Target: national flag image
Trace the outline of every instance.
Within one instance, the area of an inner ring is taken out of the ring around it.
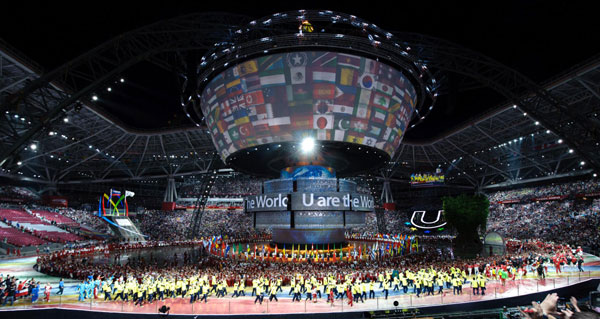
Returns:
[[[242,90],[241,81],[239,78],[237,79],[232,81],[226,84],[226,91],[228,94],[233,92],[237,92]]]
[[[365,136],[362,141],[362,144],[368,146],[374,147],[376,143],[377,140],[374,138],[373,137]]]
[[[283,73],[277,74],[260,75],[260,83],[262,87],[275,86],[280,85],[284,85],[285,83],[285,77]]]
[[[295,67],[306,66],[308,62],[308,54],[305,52],[294,52],[292,53],[286,54],[286,60],[289,67]]]
[[[333,84],[322,83],[318,83],[313,85],[313,98],[316,99],[333,99],[335,95],[335,85]]]
[[[233,126],[228,129],[228,134],[231,138],[232,141],[237,141],[240,137],[239,130],[237,126]]]
[[[243,92],[247,92],[257,90],[261,88],[260,85],[260,77],[256,74],[252,74],[254,75],[249,75],[245,77],[241,78],[241,82],[242,90]]]
[[[311,63],[312,66],[321,67],[331,67],[335,68],[337,64],[337,60],[338,58],[337,53],[331,52],[315,52],[314,51],[313,56]]]
[[[269,134],[269,126],[267,122],[268,121],[261,120],[252,122],[254,129],[254,131],[257,136],[261,136]]]
[[[394,92],[394,90],[392,86],[382,81],[378,81],[376,84],[376,90],[387,95],[391,96]]]
[[[374,60],[370,59],[365,59],[364,64],[365,62],[364,71],[366,73],[377,74],[379,73],[380,63]]]
[[[371,96],[373,96],[372,104],[378,106],[385,108],[388,108],[390,102],[390,98],[387,96],[379,93],[375,93]]]
[[[368,121],[359,119],[352,119],[351,123],[350,124],[352,130],[359,132],[364,132],[367,130],[368,126]]]
[[[227,92],[224,84],[222,82],[220,85],[215,88],[215,90],[217,98],[219,98],[227,94]]]
[[[223,138],[225,142],[225,143],[230,144],[232,143],[232,140],[230,136],[229,135],[228,131],[226,131],[222,133]]]
[[[345,54],[341,53],[339,54],[338,55],[338,63],[337,61],[338,66],[341,66],[354,69],[360,69],[361,63],[361,58],[357,56],[353,55]]]
[[[341,116],[335,116],[334,119],[334,129],[338,130],[342,130],[344,131],[350,129],[351,119],[351,117]]]
[[[287,93],[286,86],[276,86],[272,87],[267,87],[262,89],[264,100],[265,98],[265,103],[269,103],[278,106],[273,108],[273,112],[285,112],[286,107],[285,102],[287,99]]]
[[[292,114],[291,117],[291,125],[293,129],[312,129],[313,127],[313,114],[299,113],[297,114]]]
[[[234,69],[234,75],[239,76],[237,77],[242,77],[248,74],[255,73],[258,71],[258,67],[257,62],[256,60],[250,60],[243,63],[242,63],[235,68]]]
[[[217,122],[217,126],[220,133],[221,133],[227,130],[229,125],[223,120],[221,120]]]
[[[316,129],[322,130],[327,129],[332,129],[333,127],[333,115],[314,114],[316,115],[313,115],[313,128]]]
[[[258,65],[258,67],[260,71],[268,71],[280,69],[283,69],[284,66],[283,61],[283,56],[281,55],[269,55],[271,56],[266,56],[260,57],[257,59]]]
[[[326,129],[324,130],[317,130],[316,138],[319,140],[331,140],[331,131]]]
[[[235,120],[234,122],[236,126],[239,126],[250,122],[249,118],[250,117],[246,115],[246,116],[241,117],[236,119]],[[240,114],[243,112],[238,112],[235,114]]]
[[[343,141],[345,140],[346,130],[336,130],[338,129],[334,130],[334,141]]]
[[[356,87],[350,86],[346,86],[338,85],[335,89],[335,94],[334,103],[339,105],[354,106],[355,104],[356,95],[357,91]]]
[[[353,112],[354,108],[350,106],[333,104],[331,105],[329,105],[329,111],[332,113],[338,113],[351,115]]]
[[[261,144],[265,144],[272,143],[274,140],[272,136],[264,136],[266,137],[262,137],[258,138],[257,143],[263,145]]]
[[[335,69],[331,70],[314,70],[312,73],[312,81],[315,83],[325,82],[326,83],[335,83],[336,79],[336,76]]]
[[[374,122],[382,123],[384,122],[387,115],[387,111],[383,109],[377,107],[373,107],[372,109],[371,116],[371,120]]]
[[[377,137],[381,134],[382,130],[382,126],[374,123],[371,123],[368,131],[368,135],[369,135]]]
[[[243,95],[245,103],[248,106],[262,104],[266,103],[265,102],[262,90],[258,90],[256,91],[250,92]]]
[[[330,100],[316,100],[314,104],[314,108],[313,110],[315,114],[322,114],[331,113],[330,106],[332,103],[332,101]]]
[[[289,71],[290,76],[290,80],[291,84],[302,84],[306,83],[306,68],[302,66],[303,67],[294,67],[290,68],[290,73]]]
[[[364,134],[352,131],[348,131],[345,138],[345,142],[349,142],[358,144],[362,144],[363,138],[364,138]]]
[[[366,89],[370,90],[374,87],[375,83],[375,79],[374,75],[370,74],[364,74],[360,77],[359,82],[360,86],[364,89]]]
[[[309,85],[287,85],[286,88],[287,100],[290,101],[308,101],[312,100],[312,93],[311,89]]]
[[[340,85],[351,86],[355,85],[357,79],[357,75],[358,73],[356,70],[348,68],[342,68],[340,69],[339,78],[339,83]]]

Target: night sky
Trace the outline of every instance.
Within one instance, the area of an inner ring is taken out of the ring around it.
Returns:
[[[260,7],[223,1],[211,3],[207,1],[161,1],[79,2],[75,5],[52,2],[30,3],[13,1],[3,5],[3,16],[0,20],[0,37],[46,69],[50,70],[125,32],[157,21],[195,12],[219,11],[245,14],[257,18],[277,12],[299,9],[326,9],[354,14],[388,31],[417,32],[451,41],[495,59],[541,83],[596,55],[599,51],[596,42],[600,30],[595,11],[585,1],[499,1],[494,4],[484,1],[468,4],[456,1],[425,2],[419,1],[370,2],[364,7],[341,2],[278,1],[270,5],[260,0]],[[102,106],[112,110],[121,121],[140,128],[160,128],[176,126],[187,122],[179,108],[179,86],[176,75],[142,63],[126,73],[127,82],[114,87]],[[466,119],[498,105],[502,100],[489,96],[483,91],[469,94],[458,93],[441,97],[432,114],[420,128],[408,133],[413,138],[424,138],[433,136]]]

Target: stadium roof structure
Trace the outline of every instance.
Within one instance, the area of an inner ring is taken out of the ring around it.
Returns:
[[[17,180],[53,184],[79,184],[142,180],[200,174],[225,165],[216,158],[214,146],[205,127],[175,127],[158,131],[145,131],[128,127],[96,106],[94,102],[99,94],[122,84],[122,76],[130,68],[143,62],[180,74],[184,78],[191,79],[196,66],[190,60],[225,40],[229,31],[250,22],[247,16],[227,14],[199,13],[153,24],[124,34],[93,49],[53,71],[44,73],[39,66],[5,43],[0,43],[0,176]],[[383,180],[407,182],[410,173],[434,171],[439,166],[445,171],[449,184],[480,188],[522,183],[527,180],[586,174],[600,171],[600,121],[600,56],[596,57],[545,83],[537,84],[517,72],[487,57],[444,40],[418,34],[394,32],[396,37],[412,48],[417,59],[439,79],[441,96],[452,74],[462,88],[484,87],[497,93],[505,101],[482,116],[465,121],[462,126],[426,139],[408,134],[393,159],[381,170],[370,175]],[[182,101],[190,98],[192,94],[185,80],[182,86]],[[491,103],[482,99],[481,104]]]

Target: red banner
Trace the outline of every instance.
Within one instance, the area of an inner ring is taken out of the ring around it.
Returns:
[[[66,197],[60,196],[44,196],[43,199],[44,204],[53,207],[68,207],[68,200]]]
[[[163,202],[162,205],[162,210],[167,211],[173,211],[175,208],[175,202]]]
[[[552,201],[565,199],[568,196],[566,195],[556,195],[554,196],[547,196],[543,197],[533,198],[532,201]]]
[[[512,199],[514,200],[509,200],[499,201],[496,203],[501,204],[507,204],[518,203],[521,201],[517,199]]]
[[[600,196],[600,192],[591,192],[593,193],[589,193],[577,194],[576,197],[596,197]]]

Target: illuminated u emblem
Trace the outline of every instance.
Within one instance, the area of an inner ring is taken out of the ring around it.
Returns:
[[[445,226],[447,222],[443,218],[443,210],[437,210],[437,216],[434,221],[429,221],[425,219],[425,215],[429,212],[425,211],[414,211],[411,217],[411,224],[415,227],[421,229],[433,229]]]

